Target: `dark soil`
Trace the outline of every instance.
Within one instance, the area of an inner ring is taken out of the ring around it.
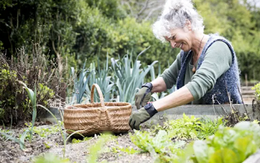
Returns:
[[[0,136],[0,163],[25,163],[32,162],[37,156],[44,155],[50,153],[62,158],[65,150],[65,158],[69,158],[70,162],[82,163],[86,163],[89,155],[89,150],[90,146],[96,143],[100,135],[94,135],[88,140],[78,143],[72,143],[70,138],[67,143],[65,148],[64,143],[60,132],[50,132],[46,137],[42,137],[37,134],[34,134],[32,141],[26,140],[25,143],[25,149],[21,150],[19,144],[15,142]],[[131,162],[140,163],[149,163],[153,162],[153,158],[151,157],[149,153],[143,153],[129,154],[125,152],[119,150],[116,151],[112,149],[116,147],[123,148],[132,148],[136,150],[139,150],[131,141],[128,133],[120,135],[116,135],[116,138],[112,140],[107,142],[102,148],[101,153],[98,158],[98,162],[125,163]],[[19,137],[19,135],[23,133],[26,126],[22,126],[11,129],[9,129],[12,133],[12,137]],[[48,125],[40,123],[36,123],[37,127],[50,128],[54,125]]]

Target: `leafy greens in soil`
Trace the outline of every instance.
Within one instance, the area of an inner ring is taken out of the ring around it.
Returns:
[[[226,127],[222,119],[213,121],[206,119],[200,119],[193,116],[188,117],[184,114],[181,119],[167,121],[163,126],[153,126],[150,128],[144,128],[139,131],[131,131],[127,134],[119,135],[102,134],[91,137],[86,137],[80,140],[73,138],[64,146],[62,137],[56,126],[38,125],[33,128],[33,138],[31,142],[26,135],[24,143],[25,149],[21,151],[19,144],[4,136],[0,136],[0,162],[33,162],[38,163],[52,160],[56,162],[127,162],[134,160],[141,163],[164,162],[183,163],[187,162],[196,163],[228,163],[232,162],[237,163],[242,162],[259,149],[260,143],[260,127],[257,123],[243,121],[238,123],[233,127]],[[21,129],[0,130],[3,133],[8,134],[19,139],[26,128],[19,128]],[[64,149],[66,153],[64,158],[63,156]],[[41,127],[45,133],[41,132]],[[28,125],[29,129],[32,126]]]

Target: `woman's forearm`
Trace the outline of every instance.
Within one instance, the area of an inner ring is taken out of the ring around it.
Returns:
[[[153,101],[153,105],[157,110],[158,112],[161,111],[176,107],[182,105],[186,104],[194,100],[194,99],[191,93],[186,86],[183,86],[183,87],[178,90],[177,90],[165,97],[158,100],[154,102]]]
[[[159,77],[157,78],[151,82],[153,86],[152,91],[153,92],[162,92],[167,90],[165,81],[164,81],[162,77]]]

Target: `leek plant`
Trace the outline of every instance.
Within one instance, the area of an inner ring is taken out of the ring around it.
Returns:
[[[115,85],[112,79],[112,76],[110,76],[109,71],[110,70],[108,64],[108,60],[109,62],[108,55],[106,61],[103,66],[105,68],[103,69],[101,68],[101,64],[99,58],[97,61],[97,69],[96,69],[94,61],[91,65],[91,69],[93,73],[91,75],[89,82],[90,87],[88,89],[87,87],[87,92],[90,92],[91,86],[94,84],[98,84],[103,94],[105,103],[106,102],[110,102],[112,98],[113,99],[115,91],[114,85]],[[98,97],[96,94],[95,97]],[[97,99],[99,98],[95,98],[93,99]]]
[[[158,62],[159,61],[155,61],[145,69],[141,69],[141,64],[138,58],[141,54],[145,52],[147,49],[146,49],[139,54],[134,62],[132,60],[132,54],[129,59],[128,55],[127,55],[123,58],[121,63],[113,58],[111,58],[112,66],[112,68],[116,76],[115,81],[115,83],[118,89],[119,99],[119,101],[124,102],[134,103],[134,95],[144,82],[145,77],[149,71],[150,71],[154,64]]]
[[[77,73],[76,75],[74,67],[71,67],[71,76],[74,80],[74,91],[72,97],[72,101],[70,103],[72,104],[76,102],[77,103],[81,103],[83,99],[83,97],[86,97],[86,91],[88,87],[88,84],[90,76],[92,72],[85,68],[85,62],[82,69],[80,72],[79,77],[77,77]]]
[[[26,84],[20,81],[19,81],[23,86],[24,90],[25,88],[27,92],[31,101],[33,110],[32,117],[32,123],[30,132],[30,136],[29,138],[31,142],[33,134],[33,129],[37,114],[36,101],[36,92],[37,94],[36,90],[36,86],[35,85],[35,90],[33,91],[29,88],[28,88]]]

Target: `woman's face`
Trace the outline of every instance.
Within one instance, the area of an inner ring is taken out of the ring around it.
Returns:
[[[165,37],[166,40],[171,44],[172,48],[179,48],[183,50],[184,51],[189,51],[191,48],[192,43],[191,42],[191,34],[189,30],[185,27],[183,28],[179,28],[170,30],[171,36],[169,37]]]

